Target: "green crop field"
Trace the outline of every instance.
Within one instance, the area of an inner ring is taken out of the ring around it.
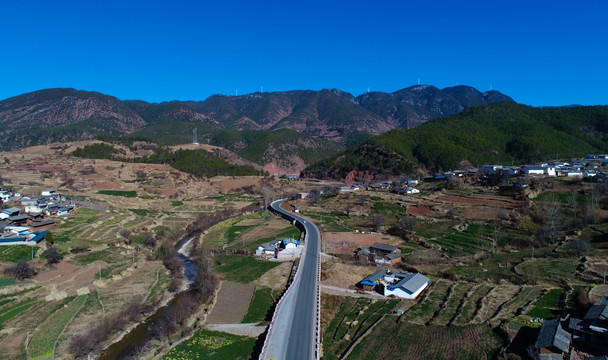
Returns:
[[[35,257],[39,247],[35,246],[23,245],[11,245],[7,246],[0,247],[0,261],[7,262],[18,262],[22,260],[28,261],[32,259],[32,249],[34,257]]]
[[[256,338],[234,335],[226,333],[206,330],[198,330],[191,338],[175,347],[167,354],[162,359],[167,360],[242,360],[249,359],[254,349]]]
[[[534,303],[532,310],[526,314],[532,317],[536,317],[546,319],[550,319],[556,316],[555,315],[552,310],[557,310],[559,302],[562,296],[565,291],[564,289],[551,289],[544,295]]]
[[[73,300],[69,302],[66,306],[53,313],[51,317],[40,326],[34,334],[28,348],[29,355],[33,359],[44,359],[52,356],[53,354],[55,343],[65,327],[68,323],[80,309],[89,295],[81,295],[76,297],[72,297]]]
[[[253,281],[261,276],[269,270],[279,265],[279,262],[274,262],[258,260],[252,256],[232,255],[216,255],[214,258],[214,268],[225,280],[246,283]]]
[[[272,306],[280,294],[277,292],[273,293],[272,289],[265,287],[257,287],[254,296],[248,311],[241,323],[251,323],[260,322],[266,320],[270,320],[269,311]]]
[[[0,311],[0,325],[30,308],[31,307],[36,304],[37,300],[35,298],[31,298],[26,300],[7,308]]]
[[[116,196],[120,196],[124,197],[133,198],[137,197],[137,192],[133,190],[129,191],[115,190],[100,190],[96,193],[104,195]]]

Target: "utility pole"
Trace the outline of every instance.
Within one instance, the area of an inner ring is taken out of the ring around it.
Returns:
[[[534,259],[534,252],[535,248],[532,249],[532,254],[531,259]]]

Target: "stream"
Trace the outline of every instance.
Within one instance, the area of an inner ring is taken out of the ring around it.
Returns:
[[[104,360],[125,359],[138,358],[139,350],[144,347],[146,343],[158,336],[159,328],[166,322],[167,316],[173,307],[179,304],[184,297],[183,295],[191,290],[192,282],[198,274],[199,269],[189,257],[180,252],[177,253],[184,262],[184,272],[189,284],[189,288],[177,293],[171,298],[167,304],[159,308],[151,315],[142,322],[137,325],[119,340],[103,350],[97,359]],[[180,250],[191,238],[185,238],[176,244],[176,250]]]

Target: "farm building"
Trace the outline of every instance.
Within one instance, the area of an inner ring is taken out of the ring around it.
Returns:
[[[535,345],[535,349],[539,360],[562,360],[564,355],[570,352],[571,335],[565,330],[562,327],[560,319],[552,319],[544,322],[542,326]]]
[[[259,256],[266,255],[275,256],[277,252],[279,249],[279,241],[275,240],[259,245],[256,251],[256,255]]]
[[[573,335],[573,341],[579,344],[583,344],[588,348],[592,348],[602,352],[608,352],[608,302],[605,297],[604,297],[599,305],[595,305],[590,308],[582,319],[570,318],[568,326]]]
[[[379,270],[363,279],[359,284],[362,289],[368,291],[373,291],[375,290],[381,293],[385,296],[390,296],[391,295],[407,299],[414,299],[430,284],[430,279],[419,273],[414,273],[398,271],[392,272],[388,269],[386,270]]]
[[[356,257],[359,262],[366,263],[373,262],[379,264],[394,265],[402,260],[402,255],[398,247],[379,243],[376,243],[369,247],[363,247],[358,250],[356,254]]]
[[[430,279],[419,273],[408,273],[403,277],[396,283],[385,287],[384,292],[384,296],[393,295],[402,298],[410,299],[414,299],[430,284]]]
[[[54,189],[44,189],[46,190],[42,190],[41,195],[44,196],[55,196],[60,194]]]
[[[281,250],[290,249],[296,249],[300,245],[300,241],[289,238],[279,238],[272,241],[259,245],[256,251],[256,256],[272,256],[277,257]]]
[[[13,216],[17,216],[18,215],[20,211],[19,208],[13,207],[6,209],[0,211],[0,219],[6,219]]]
[[[363,290],[370,291],[374,291],[375,287],[380,284],[380,280],[386,275],[386,270],[379,270],[374,273],[368,276],[361,281],[360,284],[363,289]]]

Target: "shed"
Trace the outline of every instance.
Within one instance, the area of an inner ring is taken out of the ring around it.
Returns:
[[[369,291],[373,291],[375,287],[384,276],[387,272],[384,270],[379,270],[363,279],[360,283],[361,286],[364,290]]]

